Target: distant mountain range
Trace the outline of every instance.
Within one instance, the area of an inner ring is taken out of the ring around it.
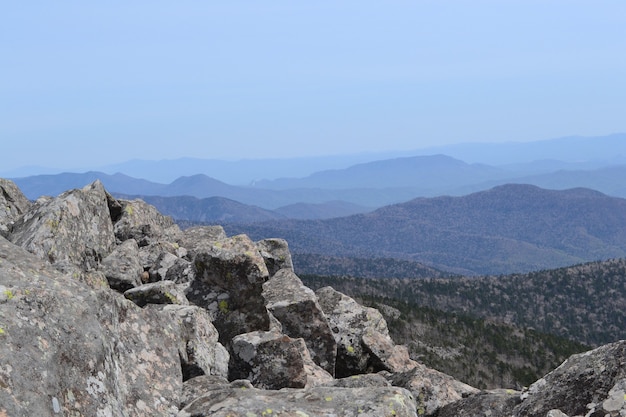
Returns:
[[[439,269],[466,274],[495,274],[530,271],[563,266],[589,261],[626,256],[626,200],[605,195],[596,191],[581,188],[562,191],[545,190],[531,185],[506,185],[461,197],[418,198],[405,203],[387,206],[370,213],[325,220],[294,220],[272,221],[242,226],[227,225],[228,233],[245,233],[256,239],[269,236],[286,238],[293,252],[346,257],[381,257],[418,261]]]
[[[111,192],[129,195],[173,197],[178,196],[189,196],[198,198],[221,197],[270,210],[296,205],[295,218],[304,218],[308,209],[316,213],[321,209],[302,205],[325,205],[334,209],[325,215],[332,217],[367,211],[374,208],[405,201],[421,196],[463,195],[508,183],[530,184],[552,189],[564,189],[576,187],[591,188],[613,196],[626,197],[626,165],[610,166],[587,170],[568,170],[560,169],[546,173],[546,164],[541,165],[540,174],[528,174],[537,163],[511,170],[478,164],[469,164],[444,155],[435,155],[393,159],[357,165],[341,170],[325,171],[303,178],[259,182],[254,186],[233,186],[201,174],[179,178],[169,184],[161,184],[120,174],[109,175],[100,172],[70,173],[13,178],[28,198],[35,199],[42,195],[57,195],[65,190],[80,187],[99,178]],[[290,216],[290,209],[281,209],[280,213]]]
[[[91,166],[87,167],[76,166],[63,169],[31,166],[5,171],[0,170],[0,177],[17,178],[39,175],[58,174],[64,172],[79,172],[96,171],[108,174],[122,173],[135,178],[141,178],[157,183],[168,184],[180,177],[202,174],[232,185],[253,185],[261,181],[285,178],[303,178],[318,172],[344,169],[355,165],[378,161],[415,156],[425,156],[441,154],[472,164],[485,164],[526,175],[550,172],[560,169],[575,170],[589,170],[614,165],[626,165],[626,132],[606,136],[588,137],[569,137],[528,142],[484,143],[464,143],[411,150],[378,152],[365,152],[343,155],[264,159],[230,160],[183,158],[168,160],[133,160],[100,167]],[[527,168],[531,168],[530,172],[522,172]]]
[[[257,222],[273,218],[324,219],[368,212],[376,208],[411,200],[417,197],[460,196],[510,183],[530,184],[549,189],[590,188],[616,197],[626,197],[626,134],[594,138],[568,138],[526,143],[492,144],[470,144],[439,148],[471,157],[480,150],[486,160],[500,154],[501,164],[468,163],[444,154],[408,156],[362,162],[340,168],[322,170],[306,176],[260,180],[246,186],[229,184],[203,173],[179,176],[169,183],[161,183],[129,176],[128,172],[151,172],[159,168],[170,177],[177,172],[204,171],[211,170],[222,176],[236,167],[243,173],[243,162],[209,161],[190,159],[171,161],[135,161],[131,164],[117,166],[130,170],[125,173],[108,174],[103,172],[67,173],[12,178],[31,200],[43,195],[56,195],[64,190],[80,187],[99,178],[112,193],[143,197],[194,197],[203,201],[186,198],[177,200],[153,199],[160,210],[177,218],[187,216],[186,220],[201,221]],[[320,158],[303,158],[286,161],[277,160],[247,161],[256,171],[267,167],[267,174],[276,174],[300,161],[302,166],[293,170],[294,174],[323,164]],[[326,166],[367,158],[362,155],[330,159]],[[218,203],[217,197],[234,201]],[[545,159],[559,156],[559,148],[563,159]],[[528,159],[544,155],[544,159]]]

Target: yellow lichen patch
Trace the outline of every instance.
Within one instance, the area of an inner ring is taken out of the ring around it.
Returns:
[[[349,346],[346,347],[347,352],[350,353],[354,353],[355,351],[354,347],[349,345]]]
[[[514,395],[515,393],[515,391],[511,389],[507,389],[506,392],[506,393],[510,395]]]
[[[0,335],[4,335],[5,334],[5,330],[1,327],[0,328]]]
[[[325,400],[326,402],[330,402],[334,399],[330,396],[326,397],[325,396]]]
[[[179,304],[178,300],[173,294],[169,292],[165,292],[165,297],[173,304]]]
[[[269,408],[267,409],[262,412],[262,416],[271,416],[273,414],[273,410]]]

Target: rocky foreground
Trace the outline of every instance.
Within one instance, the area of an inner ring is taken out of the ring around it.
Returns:
[[[480,391],[410,359],[406,348],[391,341],[383,315],[328,287],[315,292],[303,285],[294,271],[286,241],[275,238],[254,242],[244,235],[227,237],[222,227],[198,227],[181,231],[171,220],[143,201],[116,200],[97,182],[54,198],[41,198],[32,204],[11,181],[0,180],[0,416],[177,416],[442,416],[626,416],[626,342],[618,342],[575,356],[522,392],[508,390]]]

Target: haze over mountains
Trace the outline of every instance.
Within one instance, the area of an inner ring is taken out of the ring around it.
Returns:
[[[622,179],[626,177],[626,134],[592,138],[568,138],[526,143],[494,144],[470,144],[444,147],[432,151],[445,151],[455,156],[436,154],[406,156],[368,161],[333,169],[321,170],[299,178],[297,174],[315,166],[339,165],[373,156],[357,155],[342,157],[277,160],[240,161],[236,162],[186,159],[169,161],[133,161],[118,166],[124,173],[109,174],[98,171],[13,178],[29,198],[34,199],[42,195],[55,195],[70,188],[80,187],[98,177],[111,192],[127,195],[156,196],[168,197],[189,196],[198,198],[221,197],[270,210],[277,210],[281,215],[297,218],[326,218],[368,211],[381,206],[407,201],[417,197],[427,197],[445,195],[463,195],[508,183],[531,184],[550,189],[563,189],[579,187],[591,188],[613,196],[626,197],[626,185]],[[259,180],[244,186],[223,182],[237,171],[239,176],[266,173],[265,180]],[[156,172],[161,172],[177,178],[168,183],[160,183],[148,179]],[[500,161],[492,165],[461,160],[459,156],[476,159],[480,153],[483,160]],[[326,205],[331,201],[337,209],[303,207],[302,204]],[[291,170],[293,174],[288,177],[270,179],[272,175]],[[130,176],[129,172],[139,175],[143,172],[142,179]],[[287,206],[292,209],[280,209]]]
[[[224,224],[233,232],[243,232],[257,237],[274,236],[287,238],[295,253],[329,256],[403,259],[418,262],[453,273],[482,274],[522,272],[626,255],[626,221],[625,200],[615,197],[626,197],[626,134],[592,138],[568,138],[530,143],[490,144],[470,144],[446,147],[447,151],[473,158],[483,151],[485,160],[499,155],[502,164],[471,163],[443,154],[405,156],[359,163],[341,168],[318,171],[306,176],[260,180],[246,186],[229,184],[201,173],[179,177],[167,184],[132,177],[122,173],[110,174],[94,172],[31,176],[13,179],[29,199],[35,199],[42,195],[53,195],[100,179],[109,191],[125,198],[141,198],[179,221]],[[198,160],[153,162],[152,168],[188,163],[187,169],[199,169]],[[228,176],[228,167],[240,166],[222,161],[218,166]],[[281,162],[265,160],[252,165],[275,164],[280,171]]]
[[[358,257],[384,257],[417,261],[445,270],[466,274],[499,274],[559,267],[589,261],[626,256],[626,199],[607,196],[596,191],[581,188],[562,191],[545,190],[531,185],[506,185],[461,197],[418,198],[405,203],[387,206],[370,213],[326,220],[274,221],[245,225],[227,225],[228,233],[245,233],[256,239],[260,236],[274,236],[287,239],[294,253],[313,253],[323,255]]]

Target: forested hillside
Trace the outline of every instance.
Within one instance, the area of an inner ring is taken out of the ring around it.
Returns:
[[[413,279],[369,279],[340,276],[301,275],[302,281],[313,288],[331,286],[377,308],[385,315],[393,338],[399,343],[406,344],[415,359],[478,387],[505,387],[518,388],[528,384],[558,365],[572,353],[584,351],[589,347],[626,339],[626,259],[616,259],[524,274],[472,278],[460,277]]]
[[[568,267],[522,274],[473,278],[466,277],[421,279],[366,279],[347,277],[329,277],[307,276],[306,281],[313,286],[331,285],[337,289],[353,295],[383,297],[453,313],[465,314],[501,323],[507,323],[565,337],[588,345],[598,345],[626,338],[626,259],[616,259],[600,262],[595,262]]]
[[[532,383],[559,365],[572,354],[587,350],[588,346],[565,338],[492,320],[477,318],[464,314],[443,311],[400,301],[370,296],[365,296],[359,299],[365,304],[379,309],[386,318],[392,338],[398,343],[406,344],[412,357],[422,363],[451,375],[473,386],[484,388],[510,388],[519,389]]]
[[[226,225],[228,234],[245,233],[258,240],[267,235],[287,239],[293,253],[366,258],[370,257],[403,259],[420,262],[435,268],[463,275],[481,275],[526,272],[592,261],[626,256],[626,200],[608,196],[590,189],[574,189],[562,191],[546,190],[533,186],[512,184],[460,197],[419,198],[402,204],[387,206],[370,213],[320,221],[274,221],[251,225]]]

